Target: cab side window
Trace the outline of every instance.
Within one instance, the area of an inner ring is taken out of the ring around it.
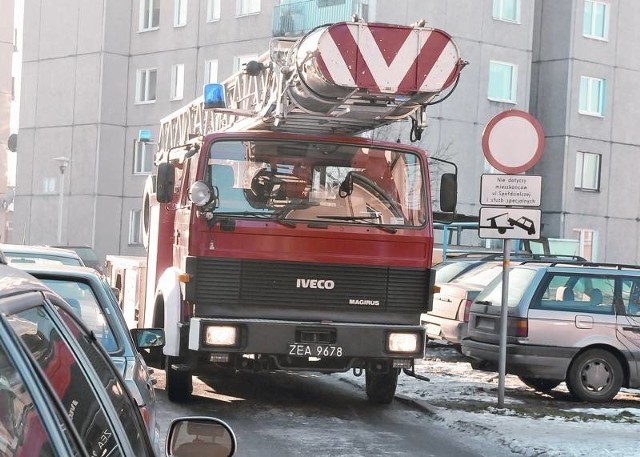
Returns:
[[[102,408],[102,404],[88,377],[89,373],[85,370],[66,340],[62,337],[55,322],[43,307],[35,307],[11,316],[7,319],[16,333],[20,337],[48,380],[63,406],[68,417],[74,425],[89,455],[105,455],[114,456],[123,455],[106,412]]]

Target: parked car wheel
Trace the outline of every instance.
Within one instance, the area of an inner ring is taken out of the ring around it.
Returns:
[[[365,374],[366,386],[366,393],[369,400],[374,403],[385,404],[389,404],[393,399],[395,394],[399,372],[399,369],[392,369],[387,373],[375,373],[368,369],[367,369]]]
[[[608,351],[601,349],[593,349],[585,352],[576,357],[571,364],[568,371],[566,380],[568,388],[572,395],[583,401],[592,402],[607,402],[614,398],[621,388],[622,383],[623,371],[620,363],[616,357]]]
[[[535,390],[536,391],[545,393],[551,391],[561,383],[561,381],[555,380],[538,378],[534,378],[519,376],[519,379],[527,386]]]
[[[165,361],[166,385],[167,394],[170,401],[175,402],[184,402],[189,400],[193,389],[192,382],[192,375],[190,370],[181,370],[172,368],[177,365],[180,365],[181,361],[180,358],[168,356]]]

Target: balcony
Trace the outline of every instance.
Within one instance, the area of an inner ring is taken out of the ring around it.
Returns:
[[[318,26],[328,24],[345,21],[351,21],[354,14],[366,21],[368,20],[368,0],[319,0],[289,1],[283,0],[281,4],[274,7],[272,30],[274,37],[285,36],[301,36]]]

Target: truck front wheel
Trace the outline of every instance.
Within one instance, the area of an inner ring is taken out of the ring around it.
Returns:
[[[365,374],[366,386],[366,393],[370,402],[381,404],[389,404],[393,399],[395,394],[399,372],[399,369],[390,369],[390,371],[386,373],[374,372],[370,369],[367,369]]]
[[[193,388],[192,383],[192,375],[190,370],[184,368],[184,364],[181,363],[181,359],[177,357],[167,356],[165,361],[166,387],[168,397],[171,402],[184,402],[190,399]]]

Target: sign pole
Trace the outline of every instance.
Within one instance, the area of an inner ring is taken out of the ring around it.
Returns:
[[[502,301],[500,321],[500,336],[499,359],[499,373],[498,396],[498,408],[504,408],[505,379],[506,371],[506,356],[508,307],[508,286],[510,259],[511,243],[511,239],[504,239],[502,283]]]
[[[517,176],[527,171],[539,161],[544,151],[544,132],[539,122],[529,113],[516,109],[505,111],[496,115],[489,122],[482,133],[482,147],[485,158],[496,169],[511,176],[488,176],[481,181],[481,203],[492,205],[505,205],[500,208],[481,208],[479,219],[485,223],[479,226],[479,237],[486,238],[491,236],[504,238],[503,270],[502,275],[502,300],[500,316],[500,339],[498,367],[499,380],[498,393],[498,408],[504,408],[504,397],[507,350],[508,296],[511,242],[513,238],[539,239],[540,235],[540,210],[529,210],[517,208],[521,206],[540,206],[541,178]],[[518,232],[524,236],[518,237]]]

